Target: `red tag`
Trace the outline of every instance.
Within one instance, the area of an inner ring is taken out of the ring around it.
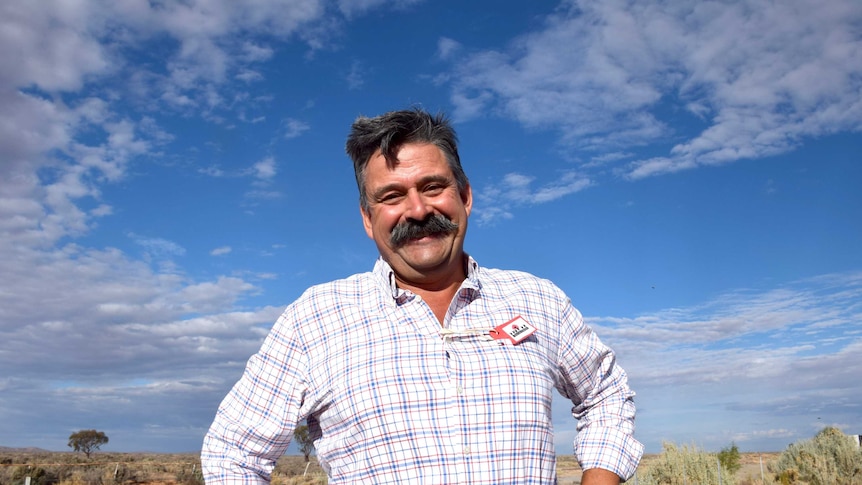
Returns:
[[[500,340],[509,340],[513,345],[517,345],[534,333],[537,329],[520,316],[519,316],[503,324],[496,327],[490,331],[490,336],[495,339]]]

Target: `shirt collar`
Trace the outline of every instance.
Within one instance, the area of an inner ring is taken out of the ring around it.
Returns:
[[[393,300],[398,301],[405,298],[407,291],[398,287],[394,271],[391,267],[382,257],[379,257],[375,263],[373,271],[379,282],[386,290]],[[467,277],[462,283],[459,291],[464,291],[479,292],[481,289],[480,274],[480,268],[477,262],[469,255],[465,254],[467,261]]]

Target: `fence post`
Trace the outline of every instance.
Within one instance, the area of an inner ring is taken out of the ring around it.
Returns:
[[[721,465],[720,461],[717,455],[716,457],[717,466],[718,480],[718,484],[721,485],[722,485],[721,466]]]
[[[760,462],[761,482],[761,483],[765,484],[765,479],[763,470],[763,466],[762,455],[759,455]]]

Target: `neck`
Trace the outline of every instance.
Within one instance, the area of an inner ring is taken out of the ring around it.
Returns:
[[[420,279],[405,279],[396,273],[395,276],[397,285],[418,295],[427,303],[438,320],[442,324],[452,300],[466,277],[466,255],[464,261],[455,271],[449,271],[444,276],[425,275]]]

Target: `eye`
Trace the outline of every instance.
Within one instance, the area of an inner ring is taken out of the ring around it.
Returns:
[[[388,192],[378,197],[378,202],[385,204],[394,204],[398,202],[403,199],[403,194],[399,192]]]
[[[446,187],[442,184],[437,183],[433,183],[426,186],[425,185],[424,192],[429,195],[438,195],[444,191]]]

